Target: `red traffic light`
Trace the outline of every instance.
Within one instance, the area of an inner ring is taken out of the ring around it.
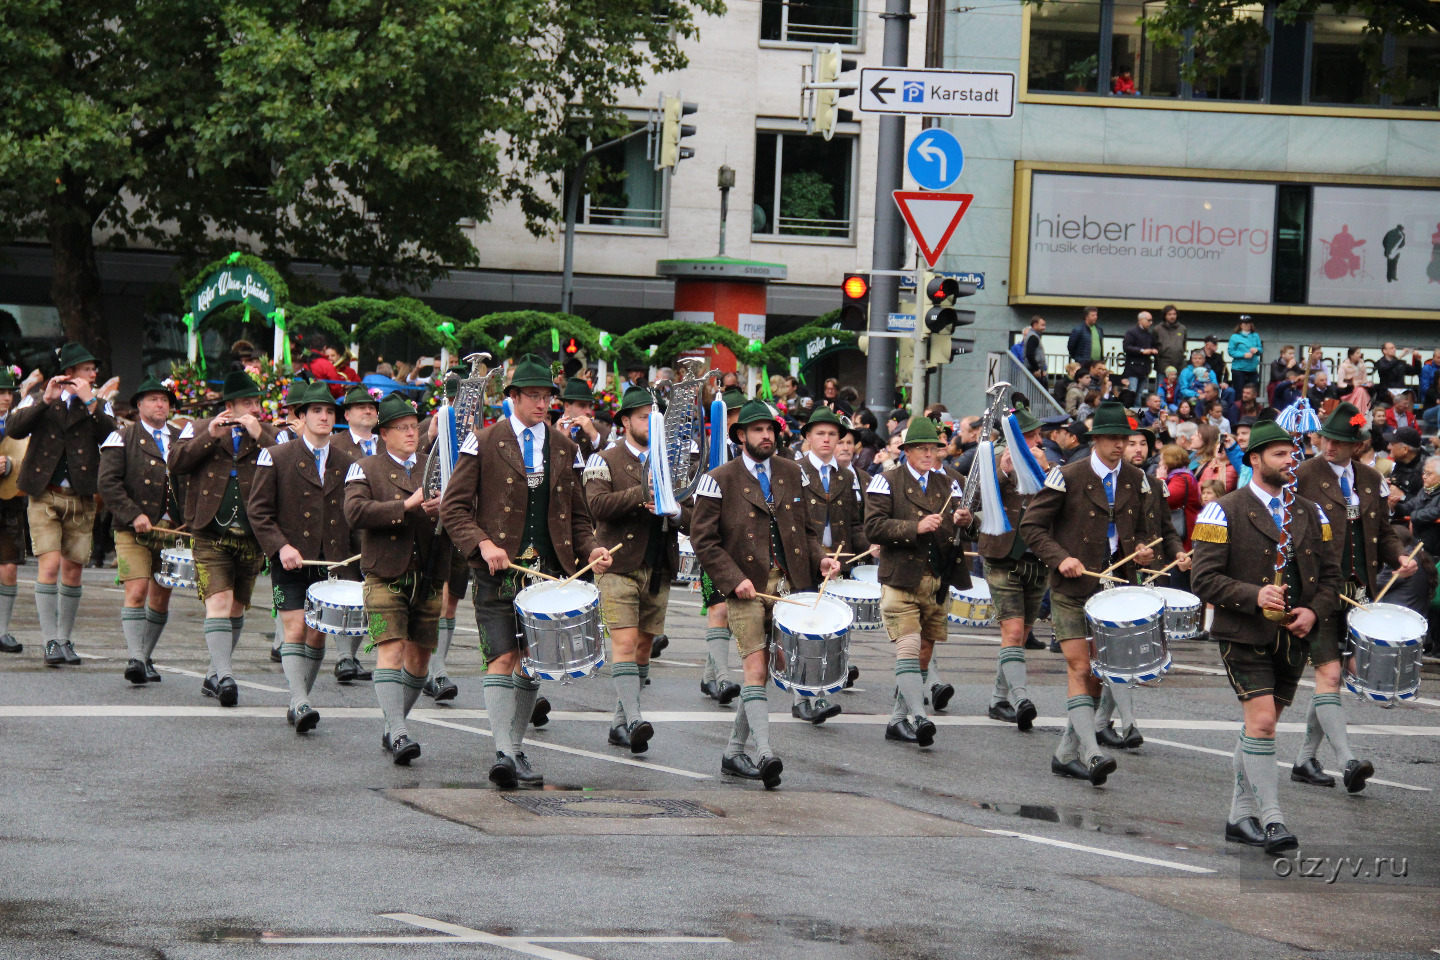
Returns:
[[[564,349],[565,353],[572,355],[578,353],[579,349],[577,342],[575,338],[570,338],[567,343]]]
[[[842,291],[847,299],[863,299],[868,293],[868,282],[862,275],[849,275],[842,284]]]

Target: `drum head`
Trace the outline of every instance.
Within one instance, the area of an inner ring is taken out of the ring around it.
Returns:
[[[883,594],[880,584],[867,581],[847,580],[832,581],[827,587],[825,595],[847,600],[863,601],[868,600],[879,600]]]
[[[819,635],[839,633],[848,629],[853,621],[853,612],[850,606],[842,600],[829,596],[827,588],[827,595],[820,598],[819,606],[814,606],[816,598],[815,592],[791,594],[790,597],[800,603],[775,603],[774,608],[774,619],[777,625],[794,634]]]
[[[527,587],[516,596],[515,603],[517,607],[534,616],[553,618],[578,613],[598,602],[598,592],[592,583],[577,580],[563,585],[555,582],[544,582]]]
[[[951,596],[974,601],[991,601],[991,592],[987,582],[977,579],[972,579],[972,585],[969,589],[961,590],[955,587],[951,586]]]
[[[1413,610],[1396,604],[1371,604],[1363,608],[1352,608],[1348,614],[1348,625],[1354,631],[1384,646],[1405,646],[1421,642],[1428,631],[1428,621]]]
[[[1152,619],[1164,614],[1165,602],[1159,593],[1149,588],[1130,586],[1108,589],[1094,595],[1086,602],[1084,610],[1087,617],[1109,625],[1123,625]]]
[[[311,584],[307,590],[307,594],[318,602],[338,607],[364,607],[363,585],[358,581],[335,580],[327,580]]]
[[[1168,606],[1173,607],[1190,608],[1200,606],[1200,601],[1197,595],[1176,588],[1168,587],[1149,587],[1149,589],[1159,594]]]
[[[865,581],[878,583],[878,565],[869,564],[867,565],[858,565],[853,568],[851,572],[852,579],[859,581]]]
[[[193,560],[193,554],[191,548],[183,548],[176,547],[163,549],[161,552],[162,561],[176,560],[183,561],[188,561]]]

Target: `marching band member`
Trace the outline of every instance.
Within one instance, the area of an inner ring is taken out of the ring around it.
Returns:
[[[1293,480],[1295,444],[1289,434],[1271,420],[1255,423],[1245,455],[1254,473],[1250,484],[1206,505],[1199,515],[1192,533],[1193,554],[1192,587],[1200,598],[1216,607],[1210,636],[1218,641],[1222,661],[1244,712],[1244,727],[1233,756],[1234,789],[1224,839],[1264,848],[1269,855],[1298,848],[1298,841],[1285,825],[1278,801],[1278,774],[1275,756],[1275,733],[1279,715],[1292,701],[1305,666],[1309,638],[1337,608],[1341,577],[1339,559],[1331,545],[1332,527],[1322,507],[1296,494],[1287,506],[1285,485]],[[1276,584],[1277,555],[1282,574]]]
[[[179,527],[182,510],[169,482],[167,459],[182,430],[168,422],[176,400],[168,388],[154,377],[146,376],[130,399],[138,420],[111,433],[102,445],[98,489],[114,519],[117,559],[117,577],[125,588],[120,620],[129,658],[123,676],[134,685],[162,681],[152,662],[152,654],[167,621],[171,592],[152,577],[159,568],[162,549],[173,544],[175,537],[151,532],[154,526]]]
[[[854,488],[857,481],[852,471],[837,462],[835,452],[841,438],[849,436],[850,430],[830,408],[820,407],[799,430],[810,446],[808,452],[797,461],[804,477],[804,492],[813,521],[820,526],[823,546],[832,549],[843,544],[847,553],[860,554],[872,550],[863,530],[863,512],[856,504]],[[818,725],[842,712],[842,707],[820,698],[810,699],[793,690],[792,716]],[[851,667],[848,684],[858,676],[858,669]]]
[[[563,404],[563,412],[555,426],[560,432],[579,446],[582,459],[586,462],[598,452],[607,448],[611,430],[607,424],[594,420],[595,399],[589,383],[581,377],[569,377],[560,398]]]
[[[25,516],[28,499],[13,481],[20,468],[24,445],[8,435],[13,405],[18,397],[18,389],[10,369],[0,364],[0,653],[22,653],[24,646],[9,633],[10,623],[18,593],[18,566],[25,558]]]
[[[881,615],[891,642],[895,645],[895,705],[885,733],[886,739],[930,747],[937,731],[927,714],[924,681],[937,644],[947,640],[947,609],[951,584],[966,590],[971,584],[968,567],[963,561],[963,545],[955,545],[956,527],[968,528],[974,519],[969,509],[957,505],[964,495],[960,485],[939,463],[944,450],[933,420],[924,416],[911,418],[901,441],[903,466],[875,476],[868,485],[865,530],[869,542],[879,545],[879,580],[882,586]]]
[[[337,409],[330,389],[325,383],[310,383],[291,396],[289,405],[301,424],[299,439],[260,450],[248,503],[248,512],[254,536],[269,563],[274,597],[285,635],[281,661],[292,698],[286,716],[300,735],[316,727],[321,717],[308,701],[324,655],[326,635],[305,624],[306,597],[310,584],[324,581],[341,568],[323,566],[312,561],[338,562],[352,556],[350,530],[344,515],[344,482],[354,457],[330,444]]]
[[[211,659],[201,693],[218,699],[221,706],[232,707],[238,703],[238,687],[232,673],[232,655],[243,629],[245,609],[251,605],[254,583],[266,559],[253,535],[246,507],[261,450],[275,444],[274,434],[256,418],[261,409],[259,385],[243,371],[233,371],[224,378],[222,397],[223,411],[215,417],[186,425],[169,454],[171,476],[188,478],[184,519],[194,537],[193,552],[197,573],[197,594],[205,607],[204,638]]]
[[[39,400],[32,392],[9,417],[9,435],[17,440],[30,438],[18,483],[29,498],[28,517],[32,546],[38,562],[35,593],[38,618],[45,645],[46,666],[78,665],[82,662],[70,640],[82,592],[81,577],[91,551],[96,511],[95,495],[100,457],[99,445],[115,428],[112,405],[92,392],[98,369],[96,360],[80,343],[66,342],[59,351],[60,374],[49,380]]]
[[[426,681],[431,653],[436,647],[442,590],[451,556],[450,546],[435,535],[435,519],[439,511],[439,498],[425,499],[423,462],[417,466],[416,450],[420,439],[419,419],[414,406],[396,392],[379,404],[376,423],[383,450],[350,466],[346,479],[344,511],[347,523],[360,534],[365,605],[369,620],[370,645],[378,647],[374,686],[384,719],[382,743],[395,764],[404,766],[421,755],[421,746],[409,736],[405,722]],[[432,554],[438,559],[434,570],[426,570]]]
[[[700,685],[701,692],[724,707],[741,694],[741,686],[728,679],[730,645],[734,638],[730,631],[725,596],[715,590],[713,582],[701,563],[700,594],[706,617],[706,661]],[[728,439],[738,419],[740,411],[747,401],[743,393],[736,388],[729,388],[721,395],[726,408],[727,462],[740,456],[740,445]]]
[[[448,540],[442,548],[450,551],[447,579],[442,589],[442,603],[438,622],[436,647],[429,659],[428,674],[422,692],[437,702],[452,700],[458,695],[458,686],[448,677],[446,661],[454,637],[459,603],[468,591],[470,583],[470,567]],[[458,395],[460,382],[470,377],[470,368],[464,364],[452,364],[443,387],[452,403]],[[542,697],[537,700],[532,722],[536,726],[542,726],[548,718],[548,702]],[[427,423],[421,422],[422,438],[418,447],[430,447],[436,438],[425,436]],[[428,423],[435,424],[435,432],[438,437],[439,417],[431,417]],[[462,431],[470,428],[466,425],[458,425]],[[457,436],[457,444],[464,441]]]
[[[522,748],[540,684],[524,673],[520,662],[514,597],[529,583],[523,573],[508,569],[513,562],[554,575],[573,575],[583,564],[592,563],[597,576],[606,572],[612,561],[608,550],[598,545],[579,481],[579,448],[559,431],[547,428],[546,417],[555,389],[547,363],[532,354],[517,361],[505,389],[513,414],[478,433],[466,436],[439,511],[444,527],[473,570],[475,611],[481,650],[487,661],[484,690],[497,752],[488,778],[500,788],[543,784],[543,777],[532,770]]]
[[[730,739],[721,762],[722,773],[763,781],[767,789],[778,787],[784,764],[773,752],[768,737],[767,656],[769,629],[774,601],[756,594],[778,595],[783,581],[798,592],[815,588],[817,565],[822,576],[837,574],[839,562],[825,555],[819,532],[805,505],[801,470],[794,462],[774,457],[779,426],[771,406],[759,400],[745,402],[729,432],[732,440],[743,444],[740,456],[707,473],[699,482],[692,524],[692,546],[716,593],[726,600],[728,626],[740,650],[745,682]],[[756,761],[744,752],[749,737],[754,736]]]
[[[1350,402],[1337,405],[1320,429],[1321,456],[1305,461],[1295,468],[1296,492],[1319,505],[1330,518],[1346,518],[1338,527],[1332,520],[1333,546],[1341,572],[1341,595],[1363,603],[1376,595],[1381,562],[1402,577],[1412,576],[1419,567],[1407,556],[1388,518],[1388,484],[1375,469],[1353,459],[1358,446],[1368,437],[1367,418]],[[1372,761],[1355,758],[1350,749],[1340,691],[1342,650],[1347,631],[1346,609],[1339,605],[1309,636],[1309,658],[1315,672],[1315,688],[1306,717],[1306,736],[1290,775],[1292,780],[1333,788],[1336,779],[1323,771],[1315,756],[1322,740],[1328,738],[1338,757],[1346,790],[1359,793],[1374,772]]]
[[[331,448],[346,452],[354,462],[379,452],[380,442],[375,433],[378,415],[378,404],[365,387],[357,384],[348,388],[342,401],[337,405],[341,416],[345,419],[348,429],[332,432]],[[337,682],[348,684],[355,681],[371,681],[373,674],[363,666],[358,657],[362,637],[340,636],[335,638],[337,643],[337,659],[334,670]]]
[[[1100,752],[1095,733],[1095,709],[1101,683],[1090,673],[1091,647],[1084,609],[1086,600],[1101,589],[1102,581],[1086,572],[1104,571],[1114,561],[1135,552],[1135,559],[1113,573],[1128,580],[1127,572],[1151,562],[1155,553],[1145,545],[1147,499],[1151,488],[1143,473],[1122,458],[1126,442],[1134,427],[1120,402],[1104,401],[1096,409],[1088,435],[1094,439],[1089,457],[1051,470],[1023,516],[1018,533],[1049,568],[1053,626],[1068,666],[1067,724],[1050,766],[1056,775],[1088,780],[1093,785],[1102,786],[1118,764]]]
[[[609,743],[643,754],[654,731],[641,714],[640,694],[649,666],[652,638],[663,632],[671,581],[679,565],[678,534],[690,517],[669,518],[657,514],[648,470],[651,455],[648,419],[653,408],[653,396],[643,388],[631,387],[624,396],[617,417],[624,439],[610,449],[591,455],[584,472],[586,500],[597,525],[597,538],[600,543],[624,543],[625,549],[606,573],[597,578],[604,618],[611,631],[612,674],[618,699],[616,720],[609,733]]]

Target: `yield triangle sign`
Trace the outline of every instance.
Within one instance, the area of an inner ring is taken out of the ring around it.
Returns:
[[[913,191],[893,191],[894,199],[908,227],[928,265],[934,267],[974,198],[972,194]]]

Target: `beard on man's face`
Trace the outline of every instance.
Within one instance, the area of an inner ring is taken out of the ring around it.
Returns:
[[[747,454],[751,459],[758,462],[768,459],[773,453],[775,448],[774,440],[767,438],[754,443],[747,438],[744,442],[744,447]]]

